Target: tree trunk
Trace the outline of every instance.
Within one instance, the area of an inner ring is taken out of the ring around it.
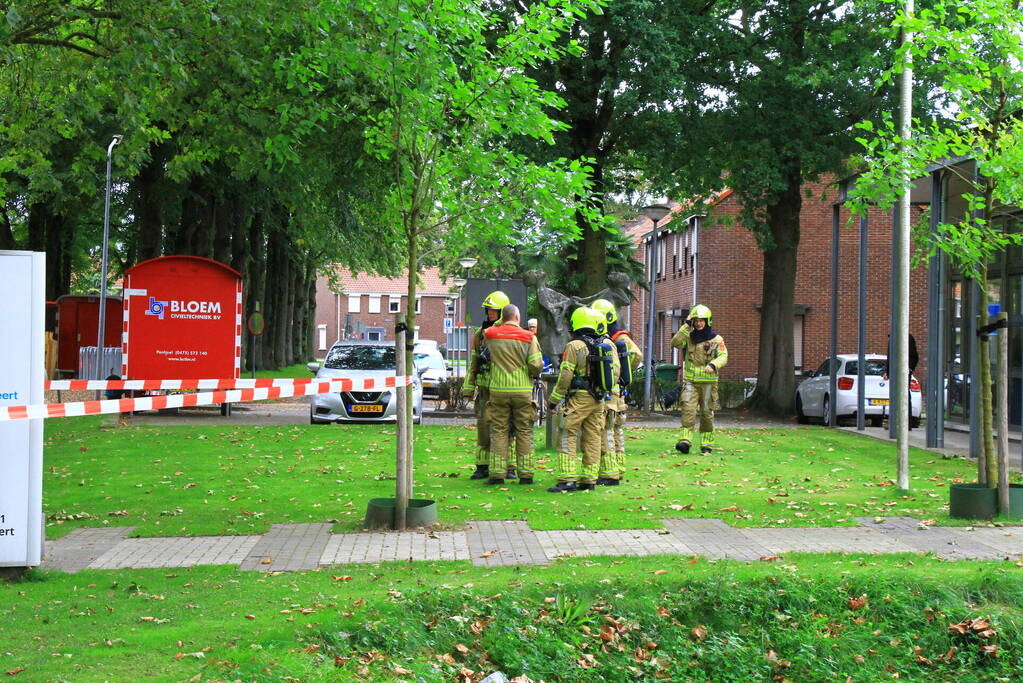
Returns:
[[[245,306],[247,317],[256,311],[258,306],[266,321],[266,303],[264,299],[264,293],[266,254],[266,246],[263,231],[264,212],[260,211],[253,215],[247,230],[247,238],[244,236],[233,244],[237,249],[243,245],[248,254],[248,258],[244,262],[244,269],[239,269],[240,264],[233,266],[246,275],[246,287]],[[251,334],[246,336],[251,344],[255,344],[257,351],[265,345],[264,337],[254,338]],[[251,349],[246,353],[246,358],[251,364],[253,356]],[[262,360],[257,352],[256,357],[256,364],[262,368]]]
[[[987,336],[976,340],[978,347],[978,367],[979,373],[978,388],[980,392],[982,449],[983,457],[978,462],[979,482],[993,488],[997,482],[997,465],[993,426],[992,382],[990,348]],[[978,327],[988,323],[987,308],[989,301],[988,290],[987,267],[983,266],[977,280],[980,294],[979,298]]]
[[[795,387],[793,335],[794,295],[800,227],[799,220],[802,201],[799,169],[793,169],[788,172],[787,187],[767,209],[767,221],[773,240],[773,246],[764,252],[764,262],[757,386],[748,404],[753,408],[776,414],[791,413]]]
[[[7,250],[15,250],[19,247],[14,237],[9,215],[4,207],[0,206],[0,249]]]
[[[52,213],[49,204],[44,202],[37,202],[29,206],[28,224],[29,228],[28,248],[32,251],[42,251],[46,253],[47,264],[45,279],[46,299],[52,301],[61,296],[70,292],[71,267],[71,255],[75,232],[74,227],[62,216]]]
[[[159,190],[158,184],[163,175],[163,155],[158,152],[160,146],[154,146],[150,160],[143,165],[134,179],[135,191],[135,215],[136,227],[135,250],[137,262],[143,261],[161,256],[163,244],[162,204],[164,200],[163,195]]]
[[[213,210],[212,258],[216,261],[227,264],[230,260],[232,252],[232,237],[235,231],[235,224],[242,221],[243,206],[235,193],[230,193],[215,203]]]

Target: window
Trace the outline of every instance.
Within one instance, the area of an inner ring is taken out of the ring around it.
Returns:
[[[324,367],[336,369],[377,370],[390,370],[396,367],[394,345],[378,346],[355,344],[339,344],[332,347],[324,362]],[[380,333],[381,331],[378,327],[373,333]]]
[[[401,296],[389,296],[389,313],[400,313],[400,306]]]
[[[368,313],[380,313],[381,301],[381,297],[378,295],[369,295],[368,302]]]
[[[384,341],[384,332],[383,328],[366,328],[366,333],[365,331],[367,341]]]
[[[872,376],[883,376],[888,374],[888,364],[887,359],[882,360],[874,359],[865,359],[864,364],[864,374]],[[850,360],[845,363],[844,375],[858,375],[858,360]]]
[[[453,316],[455,312],[455,299],[448,299],[446,302],[445,314],[448,316]]]
[[[415,308],[415,312],[417,315],[421,313],[422,300],[421,297],[417,297],[416,300]]]
[[[361,310],[361,295],[348,295],[348,313],[359,313]]]
[[[317,326],[318,334],[318,349],[322,351],[327,349],[327,326],[322,324]]]

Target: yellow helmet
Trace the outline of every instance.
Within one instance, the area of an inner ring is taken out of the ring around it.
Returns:
[[[698,304],[694,306],[690,311],[687,319],[690,320],[697,318],[701,318],[706,320],[708,326],[711,325],[712,315],[711,309],[704,305]]]
[[[607,325],[616,322],[618,317],[614,304],[606,299],[598,299],[592,302],[591,307],[605,316]]]
[[[491,293],[483,300],[482,306],[485,308],[501,310],[506,306],[511,303],[509,298],[506,294],[499,290]]]
[[[605,318],[604,315],[592,308],[583,306],[574,310],[571,316],[571,326],[573,331],[577,332],[584,329],[589,329],[599,334],[603,333],[606,328]]]

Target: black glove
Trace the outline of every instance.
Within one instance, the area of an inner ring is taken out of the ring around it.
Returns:
[[[548,411],[552,412],[556,411],[558,404],[558,402],[552,401],[548,401],[547,407],[548,406]]]

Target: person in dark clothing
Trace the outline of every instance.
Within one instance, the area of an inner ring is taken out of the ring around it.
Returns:
[[[910,373],[914,373],[919,361],[919,355],[915,339],[913,335],[909,333],[908,338],[908,364]]]

